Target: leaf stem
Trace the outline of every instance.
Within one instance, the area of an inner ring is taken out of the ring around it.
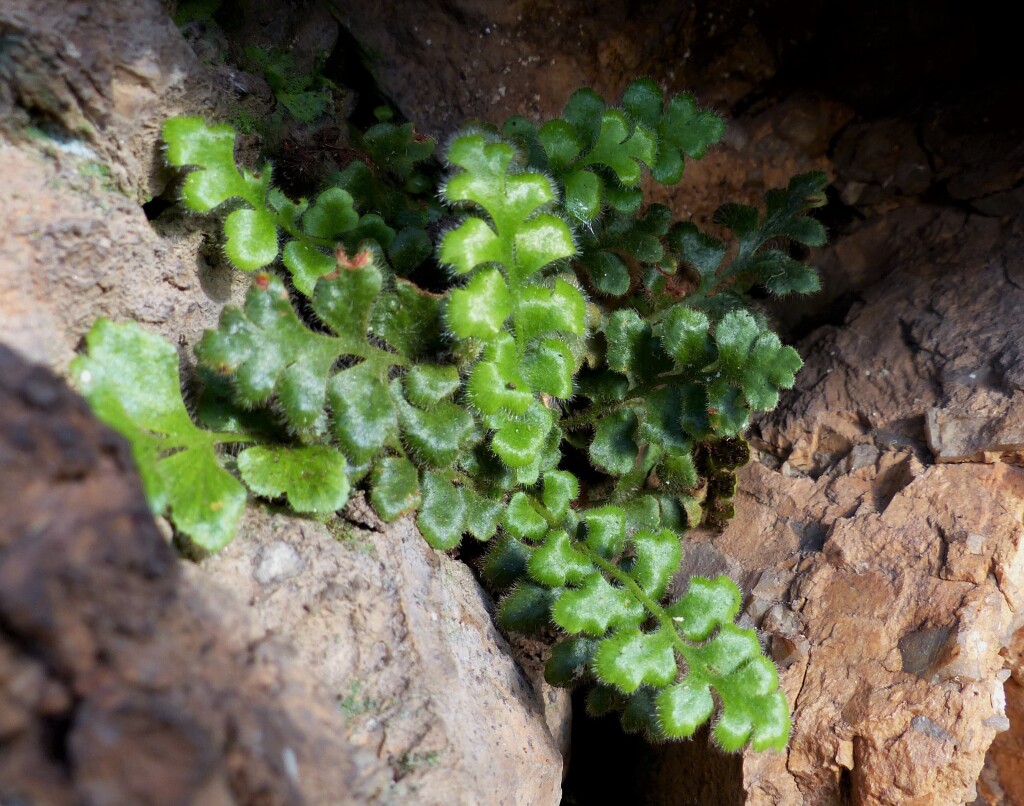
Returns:
[[[590,548],[585,541],[572,540],[574,547],[586,555],[594,565],[622,584],[645,609],[655,617],[663,629],[669,633],[675,648],[683,658],[690,669],[699,668],[699,659],[693,648],[678,634],[673,618],[624,571]],[[560,528],[562,523],[545,505],[532,496],[528,498],[533,507],[548,523],[552,529]]]
[[[673,618],[632,579],[628,574],[598,554],[582,541],[576,541],[575,548],[585,553],[593,563],[623,585],[657,620],[661,626],[670,634],[674,647],[684,659],[691,670],[699,665],[699,660],[692,647],[684,641],[677,631]]]

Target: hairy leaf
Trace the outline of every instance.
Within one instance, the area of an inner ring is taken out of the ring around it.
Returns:
[[[238,471],[246,484],[255,494],[271,499],[285,496],[294,511],[305,513],[327,513],[340,510],[348,500],[349,484],[344,457],[336,449],[326,446],[288,447],[255,446],[242,451],[237,458]]]
[[[172,523],[202,548],[214,552],[228,543],[233,537],[245,505],[246,495],[243,486],[221,466],[215,453],[219,436],[195,427],[181,399],[178,372],[178,353],[171,344],[131,323],[120,326],[102,318],[96,322],[86,339],[87,353],[73,360],[71,370],[77,385],[98,417],[128,439],[152,510],[158,514],[170,509]]]

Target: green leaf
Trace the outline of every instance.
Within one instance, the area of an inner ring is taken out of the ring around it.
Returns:
[[[170,507],[172,523],[202,548],[214,552],[228,543],[233,537],[245,506],[246,494],[242,485],[219,464],[215,451],[218,435],[198,429],[190,418],[181,397],[178,372],[178,353],[171,344],[131,323],[119,326],[103,318],[96,322],[86,338],[87,353],[74,359],[70,369],[77,385],[99,419],[128,438],[151,508],[158,514]]]
[[[679,387],[673,384],[654,391],[647,396],[646,403],[638,413],[641,423],[637,432],[636,441],[641,444],[648,442],[674,452],[688,452],[692,446],[683,429],[680,416],[683,402]]]
[[[504,415],[492,439],[492,448],[496,455],[507,465],[512,468],[524,468],[529,466],[539,458],[546,439],[553,426],[553,418],[550,411],[537,402],[522,415]]]
[[[626,528],[628,532],[633,533],[640,530],[657,530],[661,524],[661,515],[658,501],[653,495],[638,495],[628,501],[622,502],[620,505],[626,517]]]
[[[243,451],[237,456],[237,467],[244,482],[255,494],[271,499],[286,496],[292,509],[301,513],[327,513],[342,509],[348,499],[349,489],[346,461],[340,453],[328,446],[288,447],[254,446]]]
[[[399,354],[412,358],[423,355],[432,356],[438,352],[443,342],[442,297],[420,289],[410,282],[398,279],[393,293],[381,294],[373,308],[370,321],[372,332],[393,347]]]
[[[725,132],[725,122],[717,115],[709,111],[698,111],[693,97],[688,94],[678,94],[670,100],[657,131],[664,142],[678,148],[692,158],[699,159],[703,156],[708,146],[717,142]]]
[[[755,273],[758,280],[772,293],[782,297],[793,292],[807,294],[819,291],[821,287],[818,271],[813,267],[792,258],[780,250],[771,249],[759,251],[751,263],[751,271]]]
[[[705,365],[712,356],[709,321],[705,313],[677,304],[671,308],[668,314],[660,325],[658,333],[666,351],[673,359],[680,370],[696,368]]]
[[[332,187],[322,192],[304,214],[302,221],[303,230],[309,235],[329,240],[353,229],[359,223],[359,215],[354,209],[352,196],[342,188]]]
[[[748,427],[750,413],[741,390],[722,378],[711,383],[706,390],[706,410],[708,415],[707,419],[710,426],[718,435],[726,437],[737,436]]]
[[[524,279],[553,262],[570,257],[576,253],[576,248],[568,225],[562,220],[552,215],[540,214],[522,223],[517,229],[515,237],[516,273],[520,279]]]
[[[336,269],[336,263],[335,259],[316,248],[297,240],[292,240],[285,245],[282,255],[282,261],[291,274],[295,288],[307,297],[311,297],[318,279]]]
[[[543,477],[543,487],[542,500],[545,507],[557,518],[564,518],[568,513],[571,502],[579,495],[579,482],[573,474],[567,471],[553,470],[545,473]]]
[[[454,548],[460,541],[465,528],[466,502],[462,489],[455,486],[443,474],[427,470],[423,475],[421,485],[422,501],[417,518],[417,525],[427,542],[434,548],[441,551]]]
[[[564,179],[564,203],[565,209],[569,216],[581,222],[589,222],[595,219],[601,213],[602,185],[601,178],[589,170],[579,170],[569,173]]]
[[[294,93],[282,92],[275,93],[277,99],[297,121],[310,125],[325,115],[331,103],[332,97],[328,89],[322,89]]]
[[[382,276],[371,251],[355,256],[354,263],[367,261],[357,268],[340,268],[335,274],[322,278],[317,282],[311,302],[313,311],[322,322],[330,327],[339,338],[345,349],[354,351],[357,356],[365,352],[367,335],[372,309],[382,286]]]
[[[590,447],[589,454],[595,465],[613,475],[624,475],[634,468],[638,455],[638,448],[633,439],[638,423],[636,415],[631,409],[625,408],[600,419],[597,424],[594,438]]]
[[[239,197],[256,204],[262,204],[264,183],[247,174],[242,174],[235,165],[233,150],[236,134],[231,127],[224,125],[209,126],[199,117],[178,117],[166,120],[161,133],[167,146],[166,155],[169,163],[176,167],[197,166],[195,170],[187,176],[182,187],[182,198],[186,206],[194,212],[208,212],[228,199]]]
[[[588,694],[586,702],[586,712],[589,716],[596,717],[604,716],[617,710],[622,710],[625,706],[626,698],[617,688],[596,683]]]
[[[748,402],[753,409],[766,411],[774,408],[778,401],[778,389],[783,388],[792,388],[795,382],[795,374],[803,364],[799,355],[793,348],[782,345],[774,333],[764,332],[759,334],[752,347],[750,355],[750,361],[743,376],[743,390]]]
[[[663,596],[672,576],[679,567],[682,551],[679,539],[672,531],[666,529],[659,532],[643,531],[639,532],[631,539],[636,551],[636,560],[630,574],[644,591],[653,599],[658,600]]]
[[[447,320],[452,331],[458,338],[479,338],[485,340],[493,339],[500,332],[505,321],[512,311],[512,303],[507,284],[497,269],[487,269],[476,274],[464,289],[455,289],[451,290],[447,312]]]
[[[533,404],[535,399],[532,391],[519,371],[519,358],[514,340],[507,332],[503,332],[488,346],[484,360],[474,367],[466,386],[468,397],[479,410],[486,414],[494,414],[504,411],[523,415]]]
[[[635,310],[628,308],[615,311],[608,319],[605,330],[608,347],[607,360],[609,368],[626,373],[634,384],[651,379],[671,367],[658,341],[654,338],[652,326],[640,317]]]
[[[722,625],[729,624],[739,611],[742,597],[738,588],[728,577],[720,576],[713,580],[702,577],[694,577],[690,580],[688,590],[685,596],[668,609],[677,627],[686,638],[692,641],[702,641],[708,638],[715,629]]]
[[[602,293],[614,296],[622,296],[629,290],[631,283],[629,271],[624,261],[617,255],[611,252],[599,251],[585,255],[583,262],[595,288]]]
[[[539,336],[550,333],[559,332],[582,336],[586,329],[586,304],[579,290],[558,277],[554,282],[552,288],[538,285],[529,285],[522,287],[517,300],[515,322],[517,339],[523,344]]]
[[[699,480],[692,454],[688,452],[668,452],[662,460],[661,471],[662,480],[676,490],[687,490],[696,486]]]
[[[568,345],[557,339],[546,339],[528,349],[523,361],[523,369],[530,385],[534,390],[546,393],[555,398],[565,400],[573,395],[573,371],[575,367],[575,360]]]
[[[642,733],[649,741],[658,742],[664,739],[658,720],[653,696],[654,690],[647,686],[642,686],[637,691],[627,697],[626,703],[620,718],[620,723],[625,733]]]
[[[652,169],[652,175],[659,183],[674,184],[680,181],[683,171],[683,155],[696,159],[703,158],[708,146],[720,140],[725,130],[724,121],[711,111],[698,111],[693,97],[688,94],[677,94],[669,102],[655,130],[658,141],[658,153],[656,162]]]
[[[398,124],[383,122],[368,129],[362,137],[363,146],[377,165],[393,174],[402,181],[409,179],[417,164],[429,160],[436,146],[433,139],[417,135],[412,123]]]
[[[626,591],[612,586],[600,573],[595,573],[586,579],[581,588],[562,590],[550,611],[553,621],[568,632],[574,634],[581,633],[595,637],[601,637],[611,628],[638,626],[645,616],[644,608]]]
[[[402,397],[396,380],[393,384],[391,397],[395,402],[402,430],[402,437],[411,452],[422,462],[437,468],[450,467],[468,443],[474,428],[473,418],[466,409],[449,402],[440,402],[433,405],[429,411],[408,404]]]
[[[328,371],[344,348],[335,339],[312,332],[298,320],[284,287],[278,277],[257,273],[247,294],[244,311],[232,306],[223,309],[218,330],[206,332],[196,349],[201,367],[231,381],[235,400],[245,408],[263,404],[273,395],[277,396],[289,426],[300,432],[316,431],[323,423]]]
[[[579,154],[582,147],[571,125],[564,120],[556,119],[544,124],[538,131],[539,139],[547,155],[550,169],[557,173],[565,169]]]
[[[514,538],[538,540],[545,534],[548,528],[547,522],[531,503],[529,498],[524,492],[517,492],[512,497],[505,512],[503,519],[503,526]]]
[[[725,382],[727,378],[739,383],[746,402],[751,408],[765,410],[773,408],[777,404],[779,388],[791,388],[795,380],[795,373],[803,363],[794,349],[782,346],[777,336],[769,331],[760,329],[755,319],[746,311],[735,311],[727,314],[718,324],[715,333],[719,356],[715,366],[722,378],[710,386],[708,392],[709,405],[718,411],[718,416],[728,428],[740,424],[739,414],[743,401],[737,401],[735,391]],[[727,433],[737,433],[745,425],[745,421],[736,430]],[[712,425],[717,420],[712,416]]]
[[[572,127],[578,138],[585,148],[592,148],[597,141],[602,129],[602,117],[606,109],[606,105],[602,97],[589,88],[584,88],[577,91],[571,96],[564,109],[563,117]]]
[[[638,184],[642,175],[642,171],[638,161],[650,166],[654,161],[655,153],[655,142],[651,134],[641,125],[630,126],[624,115],[617,110],[606,110],[601,117],[601,128],[596,142],[593,147],[580,162],[581,165],[601,164],[610,168],[616,175],[619,181],[626,186],[634,186]]]
[[[397,415],[387,386],[370,365],[364,363],[337,373],[331,380],[328,389],[328,399],[331,407],[333,432],[339,444],[354,465],[367,464],[385,444],[397,436],[398,430]]]
[[[433,245],[429,236],[424,230],[418,227],[405,227],[397,233],[388,250],[388,256],[396,273],[403,274],[409,273],[429,258],[433,252]]]
[[[759,239],[760,231],[759,215],[757,209],[751,206],[732,203],[728,203],[719,207],[714,214],[714,222],[731,230],[740,242],[741,252],[750,251],[755,247]]]
[[[460,274],[468,273],[478,266],[494,263],[506,264],[509,259],[508,253],[504,247],[501,239],[488,224],[479,218],[472,217],[467,219],[457,228],[446,235],[441,242],[439,258],[442,262],[452,266]]]
[[[496,532],[499,521],[504,510],[504,504],[499,500],[493,500],[477,493],[469,487],[463,487],[462,492],[466,502],[466,530],[475,538],[482,541],[490,539]]]
[[[458,389],[460,384],[460,380],[457,368],[453,365],[435,365],[422,364],[412,367],[406,375],[404,381],[404,386],[407,398],[413,404],[422,408],[428,408],[444,400],[451,398]]]
[[[653,130],[658,124],[662,115],[664,99],[661,90],[652,78],[642,78],[630,84],[624,93],[622,99],[622,107],[636,122],[641,123]]]
[[[562,640],[553,647],[549,658],[545,665],[544,672],[545,681],[550,685],[566,688],[573,687],[588,676],[587,668],[598,645],[596,641],[582,637],[573,637]]]
[[[553,530],[548,532],[544,544],[534,551],[529,559],[528,570],[534,580],[550,587],[559,587],[569,584],[579,584],[594,570],[592,564],[586,555],[574,549],[567,533],[562,530]]]
[[[551,625],[551,608],[557,594],[554,590],[527,583],[516,585],[499,603],[496,619],[499,625],[504,629],[525,634],[535,634]]]
[[[604,198],[607,205],[616,211],[625,215],[635,215],[644,201],[644,195],[641,189],[617,186],[613,183],[608,183],[604,189]]]
[[[534,550],[510,535],[503,535],[498,539],[486,556],[483,566],[483,573],[486,579],[498,589],[505,589],[523,578],[527,573],[529,558]]]
[[[668,738],[688,738],[710,717],[714,709],[714,702],[707,683],[690,677],[681,682],[663,690],[656,699],[659,722]]]
[[[675,678],[678,671],[671,632],[663,628],[653,633],[645,633],[636,628],[620,630],[610,637],[601,641],[594,655],[594,669],[601,680],[616,686],[627,694],[634,693],[642,683],[658,687],[668,686]]]
[[[384,521],[391,521],[418,506],[420,502],[420,493],[416,468],[409,460],[402,457],[386,457],[377,462],[371,476],[371,501],[376,512]]]
[[[231,212],[224,221],[224,229],[226,238],[225,253],[234,266],[245,271],[255,271],[274,261],[278,255],[277,227],[275,219],[267,213],[248,208],[244,208]]]
[[[741,375],[748,363],[750,351],[760,331],[755,318],[745,311],[734,311],[723,317],[716,328],[715,337],[719,352],[718,369],[734,377]]]
[[[587,510],[583,516],[587,531],[586,540],[588,546],[600,556],[608,560],[613,559],[623,551],[625,544],[626,531],[625,526],[625,512],[618,506],[607,505],[602,507]]]
[[[358,226],[353,229],[344,233],[340,236],[343,244],[350,250],[355,251],[366,242],[375,242],[378,247],[384,250],[390,249],[396,237],[396,233],[381,216],[373,213],[360,217]]]
[[[726,254],[726,247],[721,241],[703,233],[691,222],[681,222],[674,225],[668,235],[669,245],[681,260],[696,271],[702,279],[710,279],[716,275]]]

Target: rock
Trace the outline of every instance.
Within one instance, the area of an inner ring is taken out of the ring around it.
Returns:
[[[370,798],[377,760],[355,749],[346,738],[344,718],[288,658],[282,645],[255,637],[246,616],[206,586],[189,580],[149,513],[125,442],[94,420],[85,403],[42,368],[26,365],[4,346],[0,349],[0,505],[5,511],[0,536],[0,792],[1,802],[121,804],[364,803]]]
[[[226,550],[201,562],[197,577],[231,592],[259,622],[263,636],[288,637],[295,663],[328,692],[346,721],[345,736],[389,765],[393,782],[381,797],[426,804],[558,804],[561,791],[561,754],[544,719],[547,712],[556,726],[566,718],[567,693],[546,686],[538,693],[512,657],[510,648],[492,625],[491,604],[465,564],[431,550],[407,518],[384,527],[372,514],[359,515],[359,498],[346,511],[352,517],[369,523],[370,528],[339,520],[329,526],[251,509],[236,539]]]
[[[336,16],[360,44],[376,83],[422,131],[446,137],[474,118],[498,124],[514,113],[541,120],[558,115],[573,91],[589,85],[609,100],[617,100],[627,84],[639,76],[651,74],[670,92],[696,91],[702,104],[730,107],[776,73],[779,45],[773,33],[776,17],[807,20],[812,16],[773,9],[769,25],[754,8],[743,14],[715,4],[666,3],[646,6],[641,14],[626,0],[615,0],[592,7],[521,0],[498,2],[459,0],[449,3],[405,2],[333,4]]]
[[[748,592],[744,614],[767,640],[794,710],[794,731],[787,755],[746,754],[743,763],[744,802],[755,804],[818,804],[850,797],[861,803],[965,803],[971,801],[990,744],[1013,720],[1004,691],[1004,654],[1021,651],[1020,615],[1024,603],[1024,474],[1017,449],[999,434],[1011,427],[1018,394],[1016,375],[1024,366],[1017,319],[1024,295],[1005,268],[1019,250],[1020,224],[935,211],[928,218],[896,211],[887,231],[900,234],[899,252],[884,281],[866,288],[842,326],[823,327],[800,347],[807,364],[777,411],[759,419],[760,447],[775,455],[741,470],[735,518],[721,534],[693,531],[683,576],[707,566],[710,553]],[[959,444],[970,443],[953,457],[950,433],[925,426],[928,414],[960,418]],[[1014,761],[1006,761],[988,778],[1013,781]],[[1003,416],[984,427],[970,416],[1003,412]],[[843,242],[854,252],[865,226]]]
[[[933,105],[922,118],[922,134],[925,147],[932,153],[938,178],[947,180],[947,192],[955,199],[969,201],[988,215],[1020,213],[1019,190],[1024,177],[1024,118],[1020,110],[1005,102],[1006,94],[1016,92],[1011,78],[987,82],[973,91]],[[985,210],[986,206],[1001,204],[1003,209]]]
[[[35,148],[0,143],[0,169],[7,191],[0,199],[0,213],[6,225],[0,256],[0,338],[29,359],[63,372],[74,355],[75,348],[97,317],[106,316],[117,321],[137,320],[175,342],[195,343],[205,328],[215,327],[222,302],[240,297],[246,285],[245,278],[224,268],[211,268],[202,256],[203,226],[188,233],[180,223],[161,237],[150,224],[139,206],[86,170],[96,159],[66,151],[55,141]]]
[[[230,97],[197,61],[156,0],[111,2],[90,9],[90,4],[19,0],[0,9],[0,37],[10,44],[0,62],[0,171],[6,187],[0,205],[6,232],[0,250],[0,339],[31,359],[63,372],[83,335],[98,316],[140,321],[174,341],[192,344],[205,328],[215,326],[221,303],[239,298],[247,283],[202,255],[204,225],[167,219],[156,232],[137,201],[162,192],[169,173],[162,171],[157,146],[162,120],[179,113],[205,114],[228,105]]]
[[[59,0],[10,0],[0,11],[0,33],[8,44],[0,68],[0,130],[20,138],[28,125],[51,131],[63,154],[78,154],[92,161],[109,183],[137,200],[154,194],[154,173],[161,165],[152,147],[164,117],[213,106],[215,97],[205,72],[197,69],[194,56],[157,0],[119,1],[96,6],[86,2],[63,2]]]
[[[888,119],[865,124],[852,124],[844,129],[835,147],[833,155],[837,172],[843,177],[838,185],[842,200],[850,206],[867,207],[899,197],[913,197],[926,191],[932,184],[932,173],[927,155],[919,142],[912,123],[903,119]]]

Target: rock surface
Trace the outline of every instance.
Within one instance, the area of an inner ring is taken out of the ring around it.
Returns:
[[[377,761],[348,743],[343,715],[288,658],[283,645],[256,636],[242,612],[200,580],[190,581],[151,517],[124,441],[94,420],[85,402],[44,369],[27,364],[0,346],[0,506],[5,514],[0,529],[0,803],[128,805],[132,804],[333,804],[369,802]]]
[[[565,694],[545,688],[543,701],[510,654],[510,648],[492,625],[491,606],[466,565],[429,549],[409,518],[387,526],[378,520],[360,496],[347,507],[345,520],[326,526],[251,509],[236,539],[226,550],[202,562],[197,575],[231,590],[258,621],[264,635],[289,639],[295,664],[328,690],[347,721],[346,734],[352,743],[373,753],[389,766],[394,783],[380,797],[391,802],[433,804],[558,804],[561,790],[561,752],[544,720],[550,710],[553,730],[565,733]]]
[[[0,205],[5,234],[0,249],[0,339],[30,359],[63,372],[81,338],[98,316],[142,322],[174,341],[194,342],[206,327],[215,326],[221,304],[242,293],[244,280],[221,269],[202,252],[203,225],[164,222],[157,233],[137,201],[161,193],[169,175],[161,171],[157,143],[162,120],[179,113],[207,114],[230,97],[199,63],[156,0],[94,4],[18,0],[0,7],[0,36],[7,44],[0,65],[0,170],[5,186]]]
[[[850,796],[857,803],[965,803],[976,798],[975,785],[994,736],[1009,727],[1004,696],[1004,655],[1018,645],[1024,601],[1024,474],[1016,447],[980,425],[990,411],[1011,411],[1021,393],[1016,376],[1024,362],[1017,320],[1024,292],[1013,280],[1022,234],[1019,224],[937,210],[877,226],[892,227],[898,249],[885,281],[869,287],[841,326],[821,328],[800,347],[807,363],[794,390],[759,425],[762,460],[742,470],[736,517],[720,535],[693,532],[687,571],[704,574],[730,573],[748,592],[744,617],[766,635],[794,709],[794,734],[786,755],[746,755],[743,770],[746,803],[825,804]],[[950,436],[933,432],[936,412],[960,423],[960,438],[976,446],[951,457],[945,448]],[[873,243],[870,224],[844,241],[849,252]]]

